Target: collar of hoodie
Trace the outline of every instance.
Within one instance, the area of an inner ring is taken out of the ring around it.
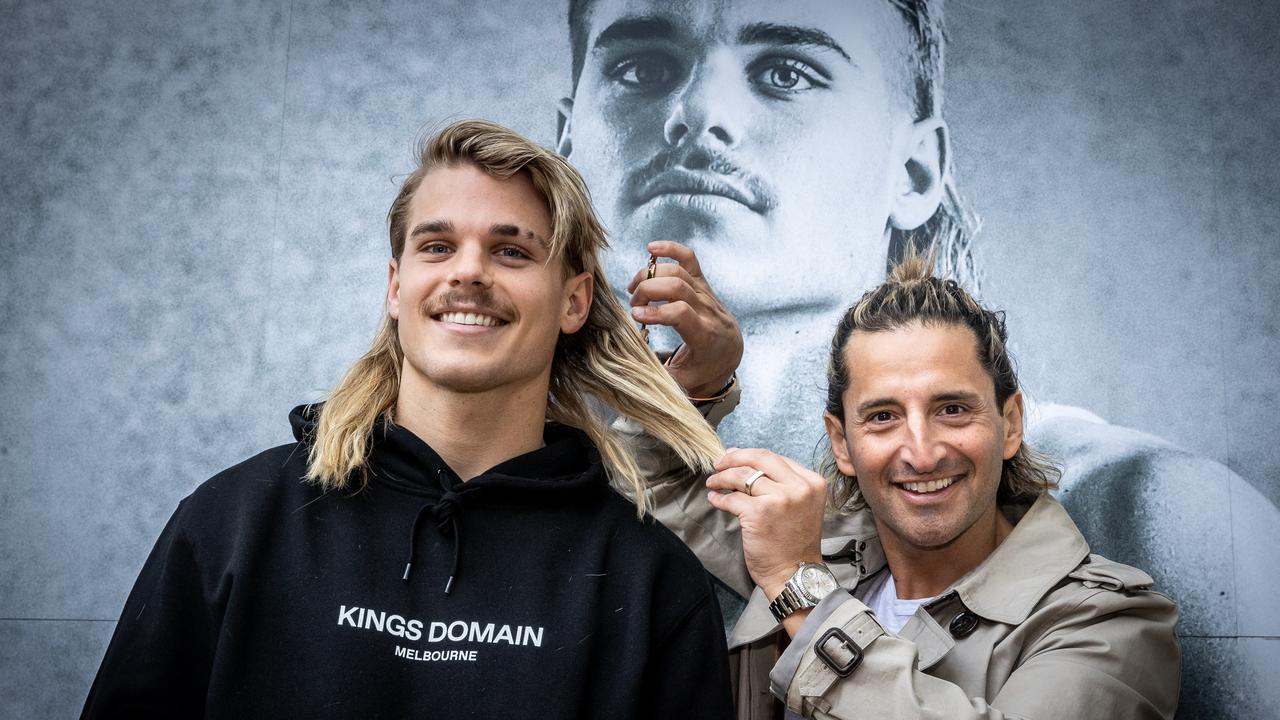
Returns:
[[[596,491],[607,483],[599,453],[584,433],[576,428],[550,423],[545,426],[543,447],[507,460],[464,482],[426,442],[405,428],[380,418],[372,430],[374,442],[369,459],[371,481],[418,499],[419,507],[409,528],[408,549],[402,580],[410,583],[417,549],[425,520],[431,520],[436,531],[453,542],[452,568],[443,590],[448,595],[460,575],[464,517],[467,512],[482,512],[481,507],[488,498],[534,506],[541,503],[560,504],[581,493]],[[312,439],[320,405],[297,407],[291,415],[296,438],[305,441]]]

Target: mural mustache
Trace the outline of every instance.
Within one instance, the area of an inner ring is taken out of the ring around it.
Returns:
[[[777,206],[777,191],[758,174],[745,168],[726,153],[702,146],[676,147],[659,153],[627,178],[626,194],[635,208],[659,198],[676,195],[684,196],[715,195],[732,200],[760,215],[769,215]]]

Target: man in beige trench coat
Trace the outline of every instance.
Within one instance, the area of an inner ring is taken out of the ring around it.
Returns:
[[[680,534],[718,578],[751,599],[730,636],[740,718],[1171,718],[1177,706],[1180,652],[1174,633],[1177,611],[1143,571],[1090,554],[1087,543],[1062,507],[1048,493],[1057,473],[1022,442],[1023,401],[1008,353],[1003,315],[986,310],[958,285],[931,276],[924,261],[914,257],[844,315],[833,343],[826,421],[831,446],[823,477],[767,450],[730,450],[705,485],[662,467],[660,451],[648,455],[659,519]],[[733,408],[733,395],[703,411],[715,423]],[[695,257],[682,263],[702,286]],[[828,478],[837,512],[826,513]]]

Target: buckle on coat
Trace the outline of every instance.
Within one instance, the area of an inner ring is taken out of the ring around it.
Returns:
[[[815,654],[833,673],[842,678],[850,676],[862,661],[864,656],[863,650],[840,627],[832,627],[821,635],[814,647]],[[826,645],[829,640],[835,640],[842,644],[851,655],[846,662],[838,662],[829,652]]]

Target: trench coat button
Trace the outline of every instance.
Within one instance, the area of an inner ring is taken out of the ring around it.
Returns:
[[[961,639],[968,636],[978,627],[979,621],[978,616],[966,610],[962,610],[954,616],[949,625],[949,629],[954,638]]]

